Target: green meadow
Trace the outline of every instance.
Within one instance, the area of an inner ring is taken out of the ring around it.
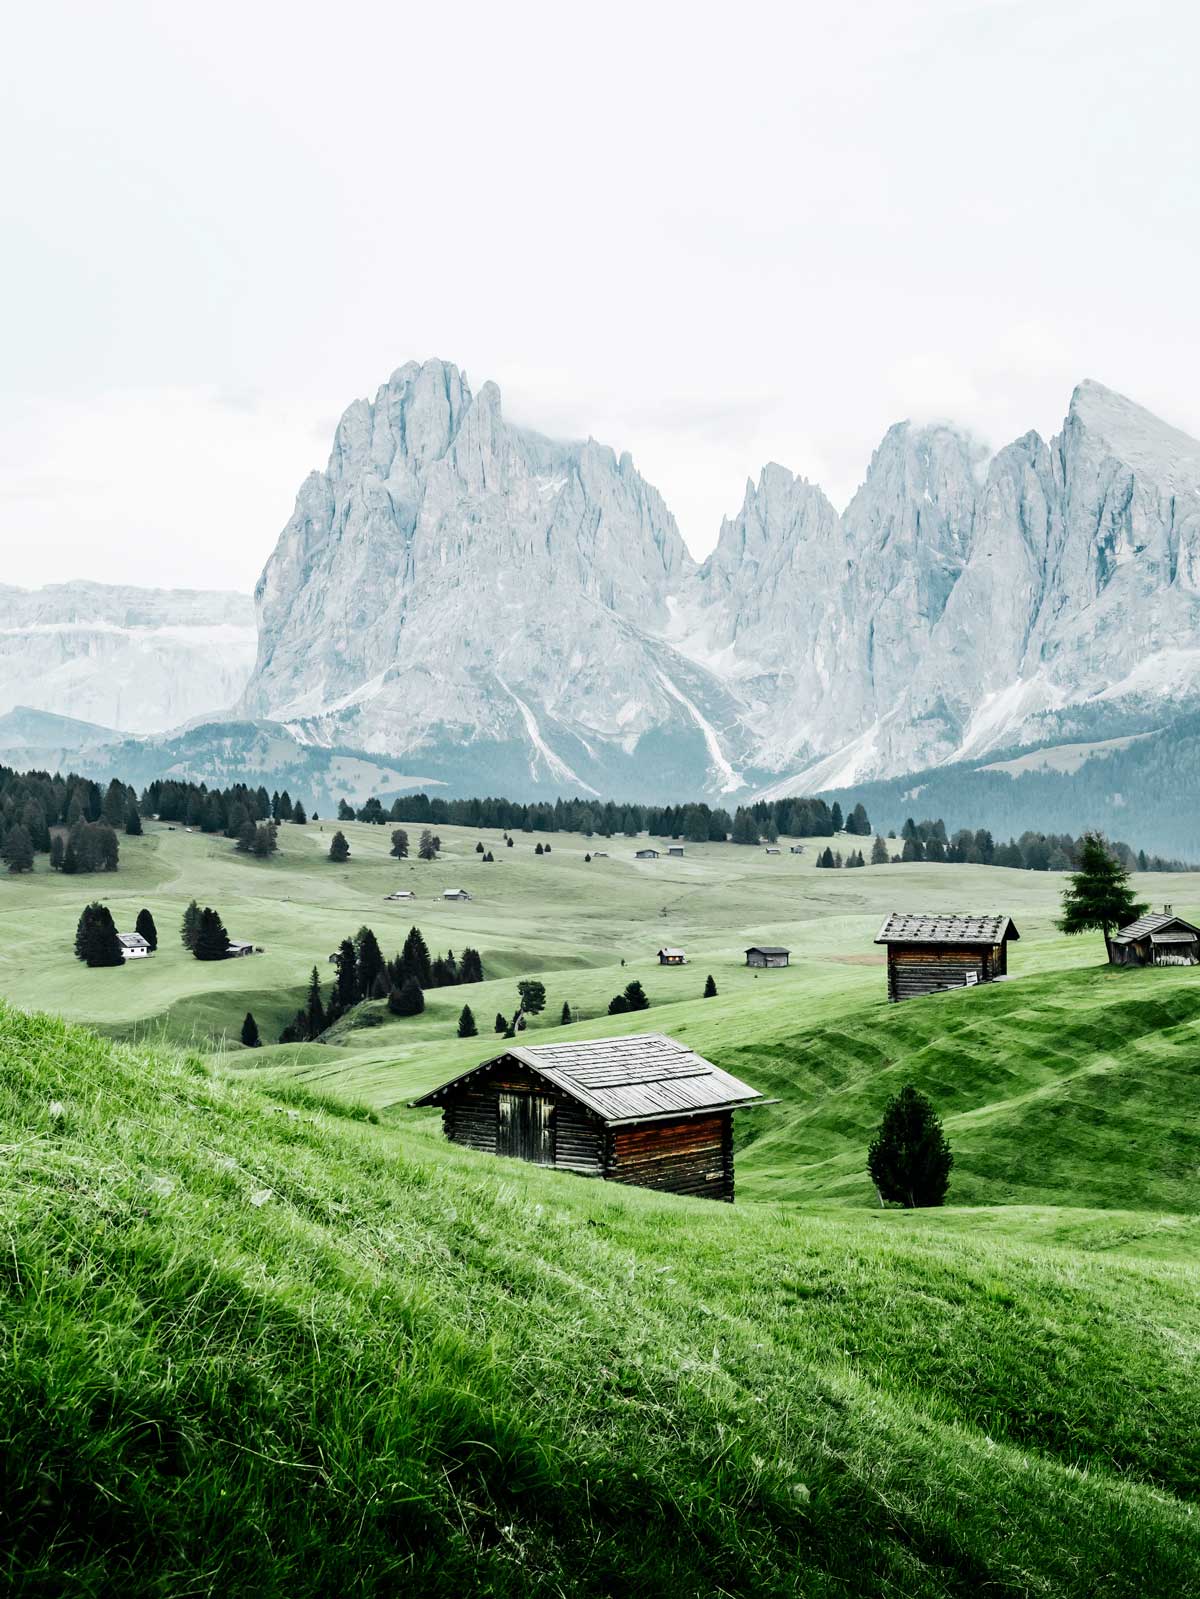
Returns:
[[[443,857],[432,864],[388,859],[389,829],[346,823],[352,860],[329,863],[330,823],[280,829],[280,855],[262,863],[236,855],[227,840],[150,824],[113,876],[0,880],[0,1458],[0,1581],[36,1593],[895,1595],[1179,1595],[1199,1587],[1200,974],[1108,969],[1099,937],[1066,940],[1052,927],[1062,880],[1052,874],[934,864],[815,870],[816,841],[799,857],[726,844],[687,845],[684,860],[634,861],[638,841],[441,829]],[[739,1117],[736,1206],[652,1195],[453,1149],[410,1098],[494,1051],[493,1022],[525,975],[543,979],[549,998],[528,1039],[668,1031],[778,1101]],[[300,1003],[311,967],[366,923],[390,956],[415,922],[434,951],[480,949],[487,981],[430,992],[417,1019],[364,1005],[324,1043],[245,1050],[235,1041],[247,1009],[272,1040]],[[891,909],[1009,911],[1020,930],[1007,982],[889,1007],[876,931]],[[911,1080],[941,1111],[956,1159],[947,1207],[922,1213],[879,1209],[864,1152],[887,1095]],[[90,972],[71,956],[76,917],[97,896],[126,930],[146,905],[160,929],[155,958]],[[178,941],[179,918],[193,896],[265,953],[216,965],[194,961]],[[1200,876],[1140,878],[1139,897],[1200,912]],[[742,964],[751,942],[789,944],[791,967],[755,974]],[[651,1012],[608,1018],[607,999],[637,976]],[[462,1003],[472,1006],[481,1036],[455,1037]],[[687,966],[659,968],[662,943],[684,946]],[[440,892],[461,884],[473,900],[449,905]]]

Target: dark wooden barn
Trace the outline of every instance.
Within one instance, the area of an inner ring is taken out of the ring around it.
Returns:
[[[888,998],[892,1002],[959,987],[992,981],[1007,975],[1007,943],[1021,937],[1010,917],[1003,914],[923,914],[891,913],[874,942],[887,946]]]
[[[788,948],[781,946],[753,946],[746,949],[746,966],[751,967],[763,968],[774,967],[785,967],[789,965],[790,952]]]
[[[649,1188],[728,1201],[734,1198],[733,1110],[764,1101],[756,1091],[664,1034],[648,1034],[616,1039],[530,1046],[515,1045],[417,1100],[413,1105],[441,1107],[446,1138],[477,1150],[519,1158],[583,1175]]]
[[[1115,963],[1130,965],[1176,965],[1191,966],[1200,964],[1200,928],[1173,913],[1171,906],[1166,905],[1161,912],[1149,913],[1118,932],[1112,939],[1112,955]]]

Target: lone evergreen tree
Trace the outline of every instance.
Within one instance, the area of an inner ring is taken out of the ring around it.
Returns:
[[[499,1035],[505,1035],[508,1030],[508,1023],[506,1017],[497,1011],[494,1024],[494,1032]]]
[[[1135,900],[1130,883],[1130,873],[1111,853],[1104,839],[1098,832],[1088,832],[1080,841],[1079,870],[1070,876],[1062,895],[1062,913],[1056,924],[1062,933],[1075,934],[1087,931],[1101,931],[1104,937],[1108,960],[1113,962],[1112,932],[1136,920],[1147,911],[1148,906]]]
[[[624,991],[624,997],[626,1001],[626,1008],[630,1011],[640,1011],[650,1008],[649,1001],[639,980],[634,979],[626,987]]]
[[[906,1085],[886,1105],[877,1135],[868,1148],[867,1167],[882,1201],[897,1202],[909,1209],[943,1205],[954,1160],[940,1121],[930,1101],[911,1085]]]
[[[569,1025],[573,1020],[569,1004],[568,1002],[564,1001],[560,1017],[560,1025]]]
[[[407,859],[409,852],[409,844],[407,831],[403,829],[395,829],[391,835],[391,845],[390,856],[400,859]]]
[[[228,951],[228,936],[219,914],[210,907],[206,907],[200,914],[199,924],[192,950],[194,957],[199,960],[210,961],[226,959]]]
[[[241,1030],[241,1043],[248,1048],[256,1048],[261,1047],[261,1040],[257,1024],[252,1014],[248,1011],[244,1019]]]
[[[706,979],[702,997],[717,997],[718,991],[713,977],[710,973]]]
[[[328,858],[335,863],[343,863],[348,860],[350,853],[349,844],[342,831],[338,829],[333,836],[328,853]]]
[[[135,929],[146,941],[152,951],[156,951],[158,942],[156,925],[149,909],[144,908],[139,911],[135,924]]]
[[[890,856],[886,843],[880,834],[875,836],[871,857],[871,865],[889,864]]]
[[[520,999],[519,1013],[537,1015],[545,1009],[546,997],[545,985],[539,980],[525,979],[519,981],[517,986]]]
[[[457,1029],[457,1036],[461,1038],[468,1038],[477,1036],[478,1031],[473,1014],[469,1005],[464,1005],[459,1017]]]
[[[438,842],[430,830],[425,829],[420,836],[418,851],[419,858],[424,861],[431,861],[437,858],[438,850]]]
[[[125,832],[127,836],[140,836],[144,833],[140,815],[135,805],[130,805],[126,811],[125,820]]]

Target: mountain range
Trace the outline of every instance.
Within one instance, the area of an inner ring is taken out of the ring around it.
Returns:
[[[703,564],[691,559],[669,509],[629,458],[595,441],[557,442],[507,421],[494,383],[473,392],[458,367],[436,360],[408,364],[341,416],[326,469],[308,476],[256,589],[257,649],[250,669],[248,616],[233,596],[164,596],[70,584],[34,595],[0,589],[0,640],[33,638],[48,664],[26,705],[152,735],[221,708],[211,733],[225,776],[242,743],[288,749],[291,769],[353,757],[413,784],[527,796],[573,791],[655,798],[701,795],[723,799],[835,788],[1043,745],[1093,743],[1158,729],[1200,706],[1200,444],[1127,399],[1090,380],[1075,388],[1061,431],[1048,441],[1032,431],[993,454],[960,428],[899,422],[884,435],[858,491],[840,514],[818,486],[774,463],[764,467]],[[197,643],[209,674],[179,657]],[[187,735],[202,769],[204,727]]]

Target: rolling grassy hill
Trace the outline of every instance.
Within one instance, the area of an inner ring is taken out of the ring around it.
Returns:
[[[0,1210],[4,1223],[0,1432],[4,1476],[0,1568],[9,1587],[35,1592],[550,1594],[1132,1594],[1188,1592],[1200,1574],[1194,1507],[1200,1472],[1195,1416],[1200,1310],[1194,1267],[1008,1241],[992,1232],[879,1225],[882,1218],[772,1206],[727,1207],[622,1190],[456,1151],[420,1125],[380,1125],[174,1054],[113,1044],[64,1023],[0,1012]]]
[[[1051,927],[1061,884],[1053,875],[922,864],[837,872],[731,845],[689,846],[685,861],[634,862],[632,840],[599,841],[609,860],[585,862],[597,842],[553,834],[551,855],[444,828],[446,859],[431,866],[387,860],[387,829],[351,826],[352,862],[325,861],[330,830],[283,828],[281,856],[257,863],[204,836],[157,828],[126,842],[116,877],[0,880],[0,994],[92,1024],[95,1032],[0,1007],[1,1569],[10,1586],[41,1593],[787,1594],[1016,1595],[1183,1593],[1198,1584],[1196,1403],[1200,1272],[1200,978],[1191,970],[1109,971],[1097,940],[1063,940]],[[736,1207],[618,1189],[450,1148],[409,1098],[491,1052],[490,1020],[525,974],[542,976],[550,998],[537,1038],[667,1030],[780,1101],[739,1117]],[[329,1042],[246,1051],[229,1041],[249,1008],[270,1037],[297,1006],[310,966],[366,921],[391,953],[415,920],[434,949],[479,947],[488,981],[430,993],[424,1016],[399,1021],[368,1005]],[[874,933],[892,907],[1011,911],[1020,929],[1009,982],[889,1008]],[[864,1149],[887,1095],[912,1080],[938,1103],[957,1158],[948,1207],[931,1213],[879,1210],[864,1171]],[[70,957],[79,906],[101,894],[125,928],[145,903],[160,926],[159,955],[123,970],[88,972]],[[211,966],[190,959],[174,933],[193,893],[266,954]],[[789,943],[792,967],[756,975],[740,964],[750,941]],[[651,1013],[608,1018],[606,1000],[635,975],[651,995]],[[1139,889],[1186,912],[1198,879],[1151,877]],[[652,953],[664,941],[687,947],[689,966],[660,970]],[[469,999],[482,1036],[459,1041],[453,1024]],[[434,898],[458,881],[476,896],[464,906]],[[382,903],[396,885],[417,887],[416,906]],[[585,1019],[558,1027],[563,999]]]

